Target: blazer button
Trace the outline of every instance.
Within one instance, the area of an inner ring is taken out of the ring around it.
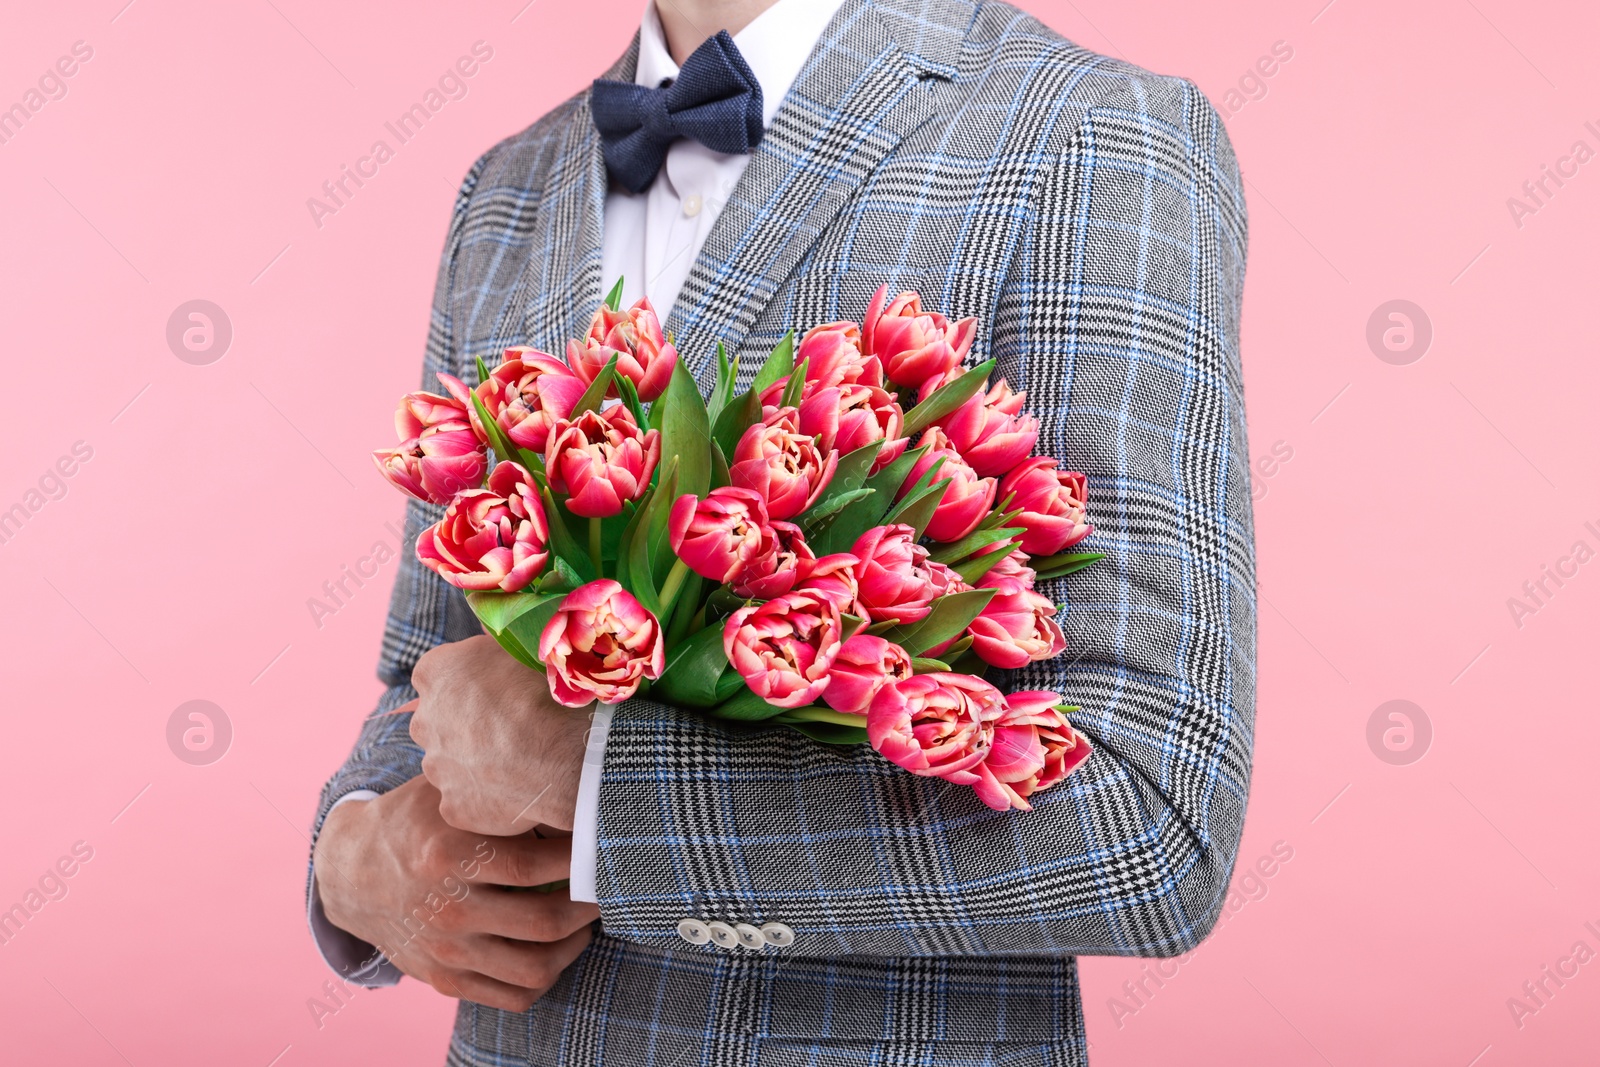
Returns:
[[[686,918],[678,924],[677,931],[684,940],[692,944],[703,944],[711,939],[711,931],[705,923],[693,918]]]
[[[749,923],[737,923],[734,928],[740,945],[747,949],[756,950],[763,950],[766,944],[766,940],[762,930]]]
[[[769,922],[760,927],[760,932],[767,943],[777,947],[786,947],[793,944],[795,940],[795,935],[791,928],[781,923],[775,922]]]
[[[738,936],[734,930],[729,924],[719,921],[714,921],[707,924],[711,941],[722,948],[733,948],[738,946],[739,942]]]

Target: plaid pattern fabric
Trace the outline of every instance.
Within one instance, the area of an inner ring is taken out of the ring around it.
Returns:
[[[1215,923],[1242,829],[1253,731],[1255,628],[1253,536],[1238,338],[1247,226],[1236,162],[1218,117],[1193,85],[1086,52],[1005,3],[958,0],[849,0],[819,43],[713,229],[666,324],[704,385],[717,340],[741,355],[747,376],[789,327],[860,316],[878,283],[919,290],[935,308],[983,323],[974,361],[994,356],[1044,425],[1039,448],[1087,474],[1095,533],[1085,545],[1109,558],[1044,590],[1062,605],[1068,656],[1014,673],[1006,686],[1061,690],[1096,751],[1067,782],[1037,797],[1033,813],[992,812],[965,789],[907,775],[865,747],[823,747],[789,731],[720,725],[643,700],[617,710],[600,788],[598,882],[603,931],[555,988],[524,1016],[462,1004],[450,1063],[587,1065],[1080,1064],[1086,1061],[1074,954],[1174,955],[1195,946]],[[425,367],[474,379],[473,360],[522,342],[558,352],[599,307],[605,169],[584,94],[484,155],[462,185],[440,274]],[[477,632],[463,599],[407,557],[397,584],[380,667],[386,711],[410,699],[409,669],[428,647]],[[405,717],[369,718],[350,759],[327,785],[318,818],[351,789],[389,789],[419,772]],[[688,945],[675,931],[683,918],[789,925],[794,944],[757,951]],[[438,514],[413,504],[413,531]],[[631,78],[631,51],[607,76]]]

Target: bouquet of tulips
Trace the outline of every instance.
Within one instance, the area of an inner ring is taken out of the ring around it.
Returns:
[[[466,594],[476,616],[511,656],[546,675],[553,698],[569,706],[620,702],[640,694],[720,719],[783,724],[825,743],[863,743],[910,772],[971,786],[990,807],[1027,809],[1029,795],[1063,780],[1090,752],[1056,692],[1002,692],[983,675],[1060,655],[1066,646],[1053,603],[1034,589],[1038,580],[1072,573],[1100,556],[1066,551],[1088,534],[1084,476],[1032,453],[1039,425],[1004,379],[988,384],[993,362],[964,368],[977,324],[924,310],[918,294],[877,291],[861,323],[831,322],[783,339],[740,393],[737,370],[719,344],[715,385],[705,401],[647,300],[621,310],[619,282],[565,360],[528,348],[510,348],[492,371],[480,359],[476,389],[441,373],[446,394],[416,393],[403,397],[396,417],[400,445],[374,454],[380,472],[401,491],[446,510],[415,544],[419,561]]]

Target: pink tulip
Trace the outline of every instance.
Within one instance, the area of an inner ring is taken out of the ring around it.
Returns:
[[[1037,578],[1035,571],[1029,565],[1029,556],[1019,549],[1013,548],[980,579],[980,585],[988,585],[991,580],[1006,579],[1014,579],[1022,582],[1030,589],[1036,584]]]
[[[439,375],[450,396],[421,392],[407,394],[399,403],[395,418],[397,435],[401,443],[397,447],[375,451],[372,457],[381,474],[394,486],[414,498],[433,504],[448,504],[458,492],[481,486],[488,467],[487,451],[473,431],[465,401],[469,395],[463,383],[448,375]]]
[[[998,567],[979,579],[978,588],[991,588],[997,591],[966,630],[973,638],[972,651],[985,662],[997,667],[1017,669],[1031,662],[1054,658],[1066,649],[1065,637],[1055,618],[1056,608],[1048,599],[1034,590],[1032,580],[997,572]]]
[[[418,560],[449,584],[465,590],[521,591],[539,575],[549,557],[547,521],[538,490],[530,474],[517,463],[506,461],[495,466],[486,489],[468,489],[458,494],[438,523],[422,531],[415,546]]]
[[[610,517],[621,512],[625,503],[640,498],[647,488],[660,456],[660,433],[656,430],[641,432],[629,407],[617,403],[604,411],[589,410],[574,419],[557,422],[550,433],[545,456],[547,478],[552,492],[569,495],[566,507],[575,515],[592,518]]]
[[[502,431],[518,446],[543,456],[551,429],[570,415],[572,409],[585,390],[587,384],[556,357],[525,347],[507,348],[504,360],[474,391]],[[481,439],[487,440],[474,409],[469,405],[468,410]]]
[[[1012,416],[1017,416],[1022,412],[1026,396],[1026,391],[1013,391],[1007,382],[1003,377],[988,390],[985,400],[986,405],[995,411]]]
[[[1003,378],[986,393],[977,393],[939,423],[947,438],[971,468],[980,476],[998,476],[1006,474],[1027,458],[1039,435],[1039,422],[1032,416],[1006,410],[1014,403],[1019,407],[1026,393],[1013,393]]]
[[[1022,691],[1005,697],[1006,710],[994,721],[994,742],[989,754],[977,770],[979,780],[973,787],[985,804],[997,810],[1031,810],[1027,797],[1060,782],[1087,759],[1092,749],[1089,741],[1069,724],[1059,707],[1060,695],[1046,691]]]
[[[806,543],[800,528],[788,522],[772,521],[762,531],[762,545],[733,583],[733,592],[738,596],[750,599],[771,599],[789,592],[798,584],[805,568],[816,561],[814,555]]]
[[[1057,470],[1058,461],[1048,457],[1033,457],[1018,466],[1001,481],[998,494],[1001,499],[1012,497],[1009,509],[1023,512],[1010,522],[1025,529],[1019,545],[1026,552],[1035,556],[1052,555],[1079,542],[1094,530],[1086,516],[1086,478],[1082,473]]]
[[[975,785],[982,781],[978,768],[988,756],[993,745],[994,723],[1005,711],[1004,697],[997,688],[975,675],[935,672],[915,676],[880,688],[869,708],[867,730],[871,746],[890,761],[912,773],[927,777],[941,777],[956,784]]]
[[[840,650],[843,634],[839,611],[828,599],[801,592],[792,592],[766,602],[741,608],[729,617],[724,627],[724,649],[728,660],[754,692],[773,706],[790,708],[808,705],[830,684],[830,670]]]
[[[802,433],[815,436],[821,451],[835,450],[842,456],[875,442],[883,442],[872,468],[875,473],[903,454],[909,439],[900,436],[904,413],[891,394],[879,387],[850,383],[815,389],[808,383],[799,411],[799,428]]]
[[[742,577],[748,568],[762,569],[764,565],[758,563],[760,555],[774,551],[765,505],[758,493],[730,486],[712,490],[704,499],[688,494],[678,497],[669,513],[668,526],[669,541],[677,557],[696,573],[717,583],[731,583]]]
[[[545,665],[550,692],[559,703],[571,707],[583,707],[597,700],[612,705],[634,696],[643,680],[658,678],[664,667],[664,641],[658,620],[615,580],[601,579],[584,585],[568,594],[541,634],[539,656]]]
[[[647,298],[642,298],[627,310],[613,310],[603,304],[596,313],[583,340],[569,342],[567,356],[572,369],[586,385],[593,382],[614,355],[618,360],[617,373],[632,381],[641,401],[652,402],[665,391],[678,360],[677,350],[666,338],[657,315]]]
[[[891,302],[887,300],[888,286],[884,285],[874,294],[863,325],[863,351],[881,360],[886,376],[897,385],[915,389],[931,378],[948,374],[970,351],[976,333],[976,320],[970,317],[951,324],[941,314],[923,311],[919,295],[914,292],[903,292]]]
[[[944,493],[924,531],[929,540],[947,543],[957,541],[971,533],[994,506],[997,486],[996,479],[990,477],[980,478],[962,457],[939,427],[929,427],[919,440],[919,445],[928,448],[908,475],[896,499],[903,497],[922,475],[939,459],[943,460],[933,477],[934,482],[947,481]]]
[[[859,601],[859,584],[856,572],[861,562],[852,553],[836,553],[802,564],[800,578],[797,589],[802,592],[822,597],[834,604],[841,612],[862,619],[867,618],[866,610]]]
[[[850,553],[858,559],[855,571],[861,604],[872,622],[892,621],[904,624],[918,621],[928,616],[936,589],[929,568],[928,550],[917,543],[913,529],[903,523],[871,528],[856,541]]]
[[[847,383],[857,383],[880,388],[883,383],[882,365],[877,359],[863,354],[861,330],[855,323],[835,322],[814,327],[805,333],[797,346],[794,356],[794,366],[806,365],[806,381],[825,388]]]
[[[732,485],[752,490],[762,496],[770,519],[786,520],[798,515],[815,502],[834,474],[838,460],[837,452],[820,452],[815,437],[800,431],[798,409],[790,407],[777,409],[761,422],[748,428],[740,439],[731,458],[730,472]]]
[[[902,647],[878,636],[859,632],[844,642],[830,670],[830,680],[822,695],[823,701],[838,712],[866,715],[878,691],[886,685],[895,684],[913,676],[914,671],[910,656]]]

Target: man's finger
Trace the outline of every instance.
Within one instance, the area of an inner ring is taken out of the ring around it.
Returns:
[[[558,980],[562,971],[579,956],[592,938],[591,930],[586,926],[561,940],[545,944],[535,944],[488,936],[473,938],[467,942],[471,967],[487,977],[512,986],[544,992]]]
[[[544,893],[502,889],[492,885],[477,887],[463,903],[467,911],[463,922],[472,931],[523,941],[547,943],[559,941],[582,929],[599,917],[599,908],[593,903],[572,901],[566,888]]]
[[[467,971],[450,971],[436,973],[427,981],[439,992],[450,997],[469,1001],[507,1012],[518,1013],[524,1012],[542,995],[543,991],[515,986],[478,973]]]
[[[471,877],[473,882],[504,886],[529,887],[538,886],[568,878],[570,873],[570,838],[549,839],[535,837],[530,834],[513,837],[489,837],[485,839],[492,853],[487,859],[480,858],[478,871]],[[480,857],[486,849],[479,847]]]

